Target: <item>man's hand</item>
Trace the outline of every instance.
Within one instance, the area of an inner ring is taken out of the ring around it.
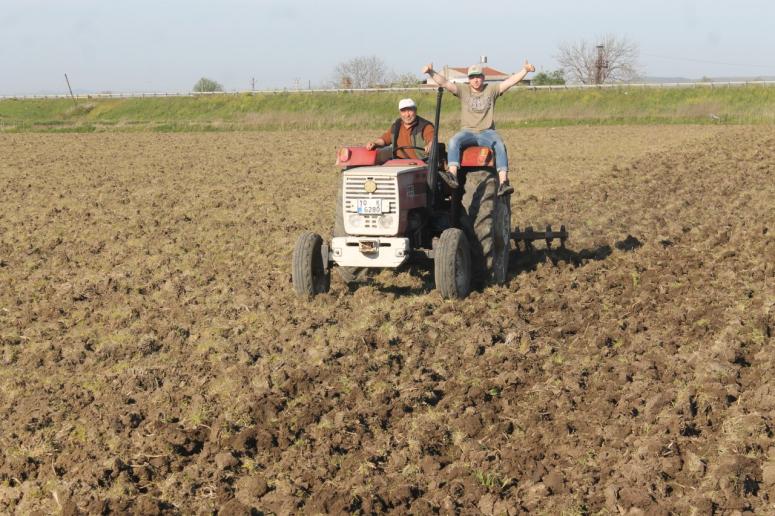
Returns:
[[[376,146],[375,142],[373,141],[369,141],[366,145],[366,149],[369,150],[373,150]]]
[[[515,73],[509,77],[505,80],[499,83],[497,87],[501,95],[518,83],[529,73],[535,71],[535,67],[526,59],[521,70]]]
[[[430,75],[430,80],[432,80],[445,89],[456,96],[458,92],[456,84],[450,81],[441,74],[433,69],[433,64],[429,63],[422,68],[422,73]]]
[[[425,153],[429,155],[431,150],[432,144],[432,142],[431,142],[427,144],[426,143],[425,150],[424,148]]]

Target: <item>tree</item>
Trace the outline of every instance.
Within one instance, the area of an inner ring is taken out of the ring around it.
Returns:
[[[390,82],[390,75],[383,60],[375,56],[357,57],[337,65],[334,72],[334,77],[333,86],[338,87],[360,89],[380,86]]]
[[[417,76],[412,73],[404,73],[392,79],[390,83],[392,87],[407,88],[416,87],[420,85],[421,81]]]
[[[572,44],[564,43],[558,49],[557,61],[570,81],[586,84],[595,84],[625,82],[633,81],[638,75],[638,68],[639,46],[623,37],[618,37],[610,34],[598,39],[594,45],[587,41],[582,40]]]
[[[531,85],[541,86],[544,85],[564,85],[566,82],[564,76],[564,71],[561,69],[550,72],[540,72],[533,76],[531,80]]]
[[[193,92],[222,92],[223,88],[221,84],[216,81],[203,77],[193,86]]]

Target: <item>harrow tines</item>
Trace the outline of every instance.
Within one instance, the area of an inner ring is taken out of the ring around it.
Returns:
[[[524,242],[526,250],[533,249],[533,242],[537,240],[545,240],[547,248],[551,249],[553,240],[559,239],[561,248],[565,248],[565,242],[568,237],[568,233],[564,225],[561,225],[559,231],[553,231],[551,225],[547,225],[545,231],[535,231],[531,226],[527,226],[523,232],[518,226],[512,234],[512,237],[518,247],[519,242]]]

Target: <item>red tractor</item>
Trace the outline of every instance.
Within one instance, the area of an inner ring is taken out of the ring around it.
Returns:
[[[501,284],[506,281],[512,237],[527,240],[560,238],[563,244],[568,235],[563,228],[558,232],[510,234],[510,196],[497,197],[498,180],[493,151],[486,147],[468,147],[463,151],[458,175],[460,187],[452,190],[440,179],[437,171],[446,164],[445,148],[438,141],[437,130],[428,160],[394,158],[399,148],[393,149],[393,158],[378,165],[377,151],[359,147],[345,147],[339,151],[336,161],[342,172],[333,239],[329,242],[313,232],[305,232],[298,238],[293,254],[292,275],[294,288],[299,295],[310,296],[329,291],[331,266],[336,266],[341,277],[348,283],[360,281],[368,268],[396,268],[414,258],[431,258],[434,262],[436,287],[444,298],[464,298],[470,292],[472,285]],[[438,88],[434,126],[439,127],[440,108],[443,89]]]

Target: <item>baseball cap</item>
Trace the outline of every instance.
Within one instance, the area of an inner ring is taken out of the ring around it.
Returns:
[[[475,64],[470,66],[469,66],[467,74],[469,77],[479,75],[484,76],[484,73],[482,68],[480,64]]]
[[[416,103],[410,98],[404,98],[406,99],[401,99],[399,102],[399,110],[400,110],[408,108],[416,108]]]

